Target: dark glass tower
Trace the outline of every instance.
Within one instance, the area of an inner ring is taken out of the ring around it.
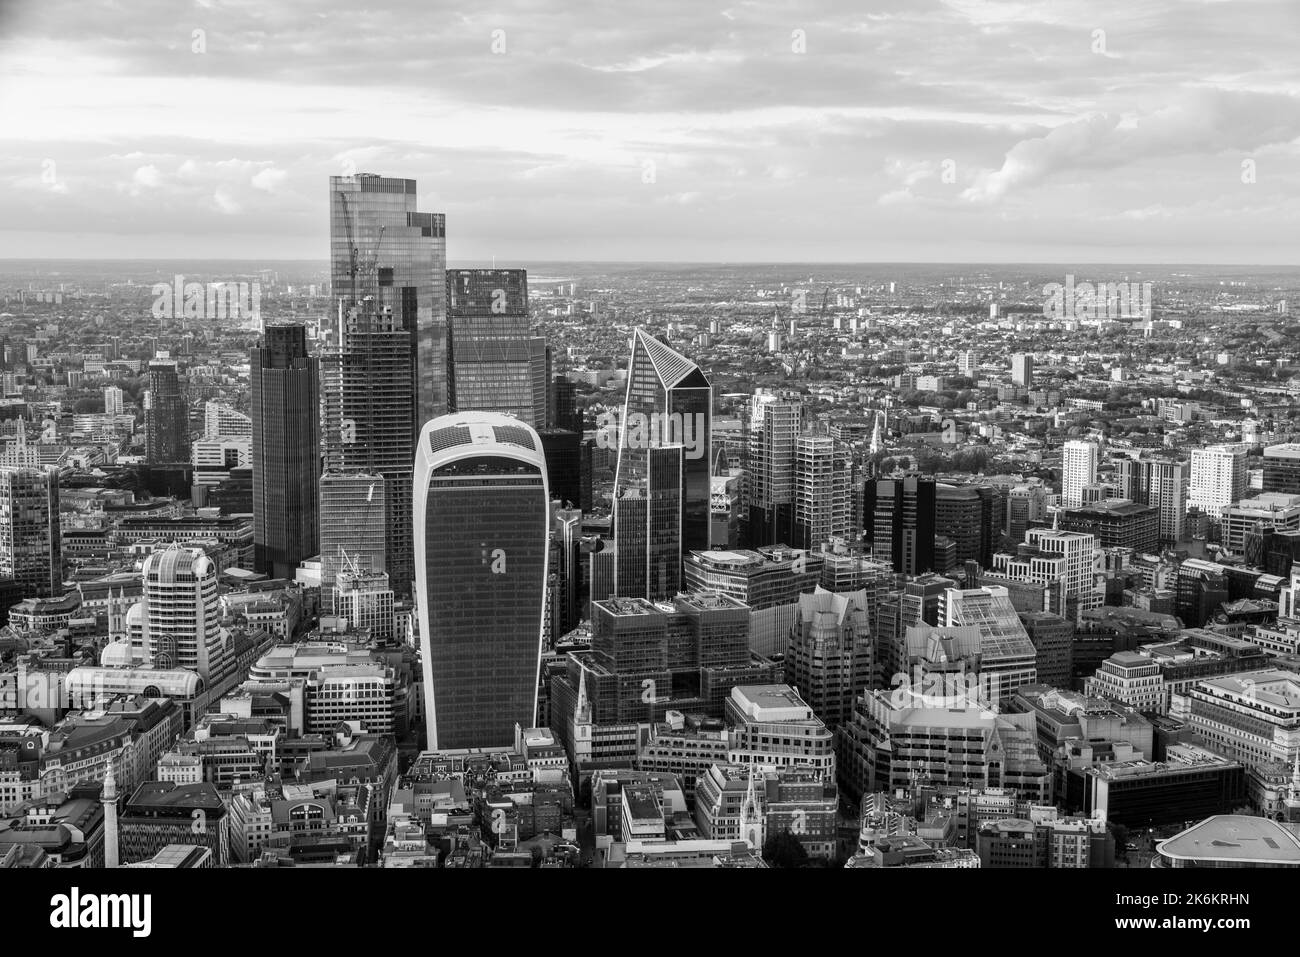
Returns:
[[[150,362],[148,376],[148,390],[146,396],[146,459],[149,464],[190,462],[190,447],[187,403],[181,389],[175,363],[168,361]]]
[[[547,426],[548,380],[545,340],[529,334],[529,314],[526,270],[513,269],[460,269],[447,272],[446,287],[449,337],[450,399],[451,411],[489,411],[512,415],[540,430]]]
[[[682,538],[681,534],[683,513],[682,487],[683,451],[681,445],[650,448],[647,453],[648,477],[642,484],[629,488],[619,500],[615,595],[622,597],[642,597],[654,600],[671,600],[681,588]]]
[[[417,212],[417,181],[369,174],[330,177],[330,242],[332,295],[344,301],[344,310],[373,296],[377,312],[390,307],[400,327],[408,335],[410,355],[408,401],[412,402],[413,439],[421,424],[448,411],[446,302],[445,297],[445,215]]]
[[[895,572],[916,575],[933,570],[936,502],[935,483],[933,479],[913,476],[903,478],[868,481],[865,486],[864,517],[867,524],[866,532],[873,542],[873,557],[892,563]]]
[[[416,458],[414,503],[416,572],[429,749],[504,746],[513,742],[515,724],[530,728],[535,721],[549,560],[550,514],[545,461],[539,436],[531,427],[511,417],[481,411],[444,416],[424,425]]]
[[[623,597],[672,597],[675,591],[663,593],[660,587],[675,588],[681,579],[680,560],[687,551],[708,549],[711,501],[710,460],[712,393],[710,383],[696,364],[639,328],[635,331],[622,419],[619,425],[619,446],[614,496],[614,530],[616,545],[616,594]],[[675,552],[679,566],[675,574],[668,573],[662,563]],[[652,456],[652,450],[677,449],[673,456]],[[666,472],[679,462],[676,482]],[[680,491],[675,496],[669,493],[674,483]]]
[[[581,435],[563,429],[556,428],[538,431],[546,458],[550,493],[564,508],[578,508],[581,501],[581,473],[582,439]]]
[[[320,473],[319,424],[319,360],[308,355],[305,327],[295,324],[267,325],[261,344],[251,350],[251,399],[255,569],[276,578],[293,578],[300,561],[316,555],[319,549],[318,486]]]

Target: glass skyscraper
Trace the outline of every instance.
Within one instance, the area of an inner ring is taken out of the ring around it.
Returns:
[[[261,344],[250,352],[255,569],[276,578],[293,578],[300,561],[316,555],[319,549],[318,479],[320,474],[319,421],[319,359],[308,355],[305,327],[295,324],[267,325]]]
[[[634,334],[623,415],[620,423],[614,497],[615,575],[616,594],[622,597],[671,598],[681,582],[681,557],[688,551],[708,549],[711,500],[710,466],[712,393],[709,381],[692,361],[638,328]],[[675,553],[678,568],[671,574],[665,565]]]
[[[447,271],[446,290],[449,336],[450,402],[452,411],[484,410],[510,414],[541,430],[547,426],[548,365],[544,338],[529,335],[529,314],[526,270],[514,269],[460,269]]]
[[[461,412],[427,422],[420,436],[416,459],[414,508],[416,575],[429,749],[504,746],[513,742],[515,724],[530,728],[535,720],[549,559],[550,512],[544,455],[538,435],[529,425],[508,416],[486,412]]]
[[[332,293],[348,307],[373,296],[376,312],[387,306],[410,339],[410,392],[413,402],[413,437],[423,423],[448,411],[446,302],[445,297],[445,215],[417,212],[417,181],[369,174],[330,177],[330,248]]]
[[[668,601],[681,589],[683,551],[682,538],[683,500],[682,496],[683,452],[681,445],[649,448],[646,455],[647,475],[644,481],[628,488],[618,500],[615,566],[615,595]]]

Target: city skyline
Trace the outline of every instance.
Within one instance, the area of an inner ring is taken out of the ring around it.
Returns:
[[[21,870],[11,909],[55,930],[87,927],[182,943],[201,925],[200,899],[247,908],[259,933],[288,905],[389,878],[403,901],[428,879],[484,897],[452,871],[706,870],[999,869],[955,879],[1001,913],[1051,871],[1095,871],[1069,917],[1040,906],[1021,930],[1248,929],[1288,921],[1276,880],[1241,869],[1300,868],[1300,242],[1300,70],[1292,66],[1296,0],[887,0],[625,5],[267,3],[263,0],[0,0],[0,107],[10,148],[0,159],[0,871]],[[386,940],[338,913],[302,925],[335,945]],[[243,892],[207,895],[175,871],[239,871]]]
[[[0,255],[87,256],[110,243],[118,253],[147,259],[184,249],[195,257],[304,258],[321,248],[326,227],[316,201],[319,177],[382,169],[418,178],[449,222],[452,261],[526,262],[537,250],[564,261],[1125,262],[1271,263],[1293,261],[1300,101],[1286,42],[1297,12],[1280,0],[1203,4],[1193,19],[1173,0],[1132,11],[1124,2],[1032,4],[893,1],[865,14],[835,1],[803,6],[659,4],[633,18],[611,11],[539,15],[522,4],[457,12],[396,3],[339,32],[337,20],[358,16],[351,8],[259,11],[240,4],[199,3],[182,15],[157,3],[112,13],[60,3],[11,4],[0,19],[0,108],[10,120],[10,156],[0,164],[0,220],[23,228],[0,230]],[[393,69],[367,70],[353,47],[359,34]],[[97,39],[106,28],[130,38],[107,48]]]

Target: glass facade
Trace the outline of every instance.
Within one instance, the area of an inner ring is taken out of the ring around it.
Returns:
[[[408,398],[413,401],[412,434],[425,422],[448,411],[447,336],[445,290],[445,218],[442,214],[418,212],[416,181],[368,174],[330,177],[330,241],[331,279],[334,296],[348,306],[373,297],[378,312],[390,307],[401,329],[408,333],[411,357]]]
[[[421,437],[416,469],[416,571],[430,748],[488,747],[512,744],[515,725],[534,725],[548,569],[550,519],[544,460],[536,432],[512,419],[491,413],[473,412],[443,417],[428,424]]]
[[[300,325],[267,325],[262,343],[250,352],[255,569],[276,578],[292,578],[300,562],[317,554],[319,547],[318,481],[320,472],[319,431],[319,360],[308,355],[305,328]]]
[[[711,499],[710,462],[712,393],[708,380],[692,361],[640,330],[635,331],[620,433],[614,497],[614,534],[618,548],[616,560],[616,594],[627,597],[672,597],[680,580],[680,558],[689,551],[708,549]],[[669,554],[678,555],[676,573],[667,574],[664,564]],[[652,463],[652,450],[676,449],[675,457],[655,456]],[[674,482],[665,473],[675,459],[679,473]],[[674,483],[679,490],[675,504],[666,487]]]
[[[448,271],[446,295],[449,333],[450,404],[453,411],[483,410],[515,416],[539,430],[546,426],[548,389],[546,347],[542,338],[529,335],[529,315],[526,271],[515,269],[463,269]]]

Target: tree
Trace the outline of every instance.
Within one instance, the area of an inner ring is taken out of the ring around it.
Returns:
[[[807,852],[801,843],[789,830],[769,835],[763,845],[762,857],[771,866],[777,868],[799,868],[807,866],[809,860]]]

